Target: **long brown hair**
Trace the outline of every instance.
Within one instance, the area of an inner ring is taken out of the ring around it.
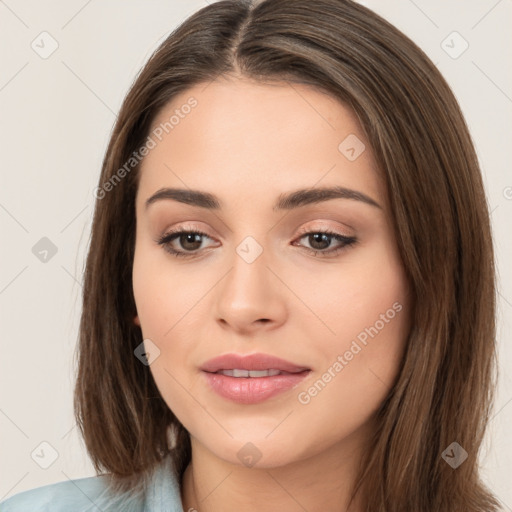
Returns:
[[[488,209],[477,157],[460,108],[446,81],[421,49],[396,28],[370,10],[350,0],[224,0],[212,4],[195,13],[171,33],[150,58],[134,82],[121,107],[102,165],[83,286],[83,305],[77,354],[78,374],[75,392],[75,416],[96,471],[110,473],[112,489],[142,490],[152,471],[168,453],[180,478],[191,458],[190,436],[161,397],[149,371],[132,353],[142,340],[141,329],[132,322],[136,311],[132,288],[132,272],[135,238],[135,203],[139,165],[131,159],[147,139],[152,122],[163,106],[184,90],[227,73],[257,80],[308,84],[331,95],[355,111],[372,149],[387,187],[398,246],[412,290],[411,328],[398,380],[378,412],[378,427],[361,468],[359,484],[365,498],[365,510],[373,512],[496,511],[500,505],[478,477],[478,455],[489,415],[495,384],[495,270]],[[468,453],[468,458],[455,470],[441,455],[455,441]],[[169,444],[169,431],[174,432],[174,444]]]

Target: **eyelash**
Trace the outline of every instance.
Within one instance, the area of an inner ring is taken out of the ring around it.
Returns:
[[[357,242],[356,237],[348,237],[330,230],[310,230],[302,229],[299,234],[302,235],[297,239],[301,239],[308,235],[317,234],[326,235],[344,244],[342,246],[334,249],[324,250],[317,250],[305,247],[308,252],[313,253],[314,256],[325,257],[332,257],[336,256],[342,251],[348,248]],[[204,236],[210,238],[209,235],[203,232],[193,229],[188,230],[183,228],[175,230],[171,230],[156,240],[158,244],[163,246],[164,250],[176,257],[183,257],[188,258],[196,256],[198,252],[185,252],[177,251],[170,246],[170,243],[183,234]]]
[[[299,240],[309,235],[326,235],[343,244],[342,246],[334,249],[322,250],[313,249],[305,247],[308,252],[313,253],[314,256],[322,258],[337,256],[339,253],[353,245],[357,242],[357,238],[345,236],[330,230],[308,230],[304,228],[299,233],[300,235]],[[162,245],[165,251],[178,258],[190,258],[196,256],[198,252],[185,252],[177,251],[170,246],[171,242],[182,235],[197,235],[210,238],[207,233],[193,229],[181,228],[167,232],[156,241],[159,245]]]

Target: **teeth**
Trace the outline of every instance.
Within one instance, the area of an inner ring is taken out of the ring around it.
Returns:
[[[255,370],[235,369],[230,370],[219,370],[217,373],[227,376],[236,377],[252,377],[250,378],[261,377],[275,376],[282,373],[281,371],[276,369],[260,370],[259,371]]]

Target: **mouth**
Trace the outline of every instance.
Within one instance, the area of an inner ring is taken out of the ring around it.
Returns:
[[[209,360],[201,366],[201,370],[211,373],[226,372],[233,372],[233,374],[225,374],[236,377],[265,377],[274,375],[299,373],[311,369],[304,365],[299,365],[283,359],[267,354],[258,353],[247,355],[241,355],[232,353],[220,356]]]
[[[210,388],[223,398],[242,404],[257,404],[278,394],[294,388],[311,372],[310,368],[302,366],[265,354],[254,354],[247,356],[242,356],[235,354],[228,354],[211,360],[204,364],[201,369]]]
[[[226,369],[224,370],[220,370],[214,373],[237,378],[252,378],[271,377],[279,375],[290,375],[294,373],[301,373],[299,372],[287,372],[276,369],[260,370],[233,369]]]

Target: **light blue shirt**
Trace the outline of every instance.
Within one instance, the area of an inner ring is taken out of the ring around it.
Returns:
[[[5,500],[0,503],[0,512],[183,512],[178,481],[172,466],[170,456],[167,456],[157,468],[154,473],[144,496],[136,498],[126,494],[114,495],[108,492],[105,476],[96,476],[60,482],[21,492]]]

